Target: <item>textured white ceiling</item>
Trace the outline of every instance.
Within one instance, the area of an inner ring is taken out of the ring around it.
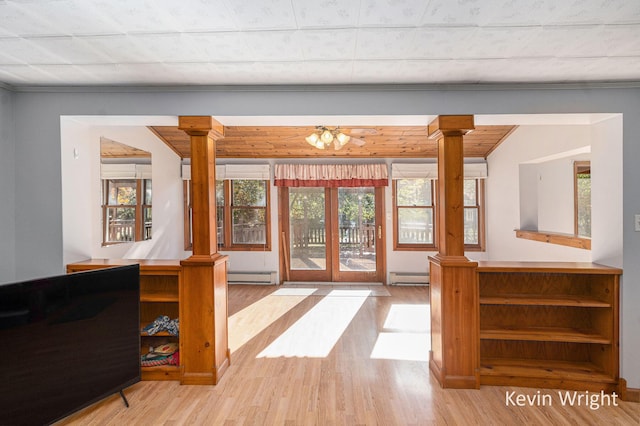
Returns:
[[[14,86],[51,85],[174,85],[426,83],[456,83],[626,81],[640,81],[640,0],[0,0],[0,82]]]

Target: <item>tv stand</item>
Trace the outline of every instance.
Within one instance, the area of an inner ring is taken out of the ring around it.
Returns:
[[[182,268],[179,260],[136,260],[114,259],[92,259],[67,265],[67,272],[74,272],[112,267],[127,264],[140,264],[140,329],[150,323],[160,315],[167,315],[172,319],[179,318],[181,309],[180,290],[182,283]],[[141,367],[141,380],[181,380],[181,365],[160,365],[162,366]],[[173,335],[164,330],[152,335],[141,331],[141,355],[147,354],[149,347],[166,342],[172,342],[180,344],[180,337]],[[184,331],[184,324],[181,320],[179,335]]]
[[[145,355],[150,349],[160,344],[177,343],[180,350],[177,365],[172,364],[141,367],[141,379],[157,381],[166,380],[174,380],[186,385],[216,385],[230,364],[230,352],[228,345],[227,273],[226,268],[228,256],[217,254],[208,256],[192,256],[185,260],[171,259],[91,259],[67,265],[67,272],[74,272],[135,264],[139,264],[140,294],[140,355]],[[151,323],[160,316],[166,316],[173,320],[179,317],[179,331],[176,336],[173,329],[150,334],[144,331],[145,326]]]
[[[127,409],[128,407],[129,409],[129,404],[127,399],[122,389],[119,392],[119,393]]]

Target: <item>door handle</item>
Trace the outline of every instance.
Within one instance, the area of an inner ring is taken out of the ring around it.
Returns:
[[[378,227],[378,238],[381,239],[382,235],[382,229],[380,224]]]

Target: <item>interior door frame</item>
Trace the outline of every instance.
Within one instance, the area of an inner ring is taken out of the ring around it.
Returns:
[[[366,272],[340,271],[339,258],[339,241],[333,237],[338,225],[338,188],[325,188],[326,270],[308,270],[292,271],[290,267],[290,242],[289,187],[278,187],[278,202],[279,248],[280,282],[289,281],[310,281],[329,282],[333,281],[372,282],[381,282],[386,285],[386,258],[385,205],[385,187],[374,187],[376,206],[376,217],[375,221],[376,233],[376,272]],[[299,278],[304,274],[303,280]]]

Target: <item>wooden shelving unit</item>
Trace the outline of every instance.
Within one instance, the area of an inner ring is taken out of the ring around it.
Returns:
[[[150,323],[160,315],[168,315],[172,320],[180,317],[180,290],[182,279],[182,268],[179,260],[134,260],[112,259],[93,259],[67,265],[67,273],[132,264],[140,264],[140,329]],[[164,365],[165,366],[147,367],[142,367],[142,380],[181,380],[180,366]],[[149,347],[159,345],[168,342],[174,342],[179,343],[179,337],[164,331],[159,332],[153,335],[141,331],[141,354],[148,353]]]
[[[480,384],[520,386],[613,392],[618,391],[619,379],[619,277],[622,270],[589,263],[521,262],[478,262],[478,275],[480,310]]]

